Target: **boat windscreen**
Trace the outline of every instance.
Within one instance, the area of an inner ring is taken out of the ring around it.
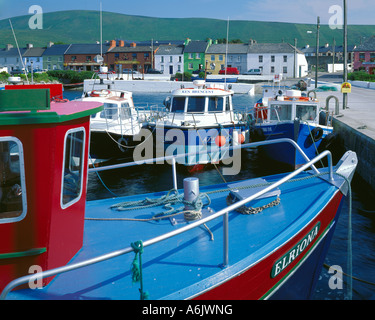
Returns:
[[[188,103],[187,112],[192,113],[204,113],[205,109],[205,102],[206,98],[204,97],[189,97],[188,99]]]
[[[296,117],[302,121],[312,121],[316,119],[317,115],[317,105],[297,105],[296,108]]]
[[[224,99],[221,97],[209,97],[208,104],[208,112],[223,112]]]
[[[171,104],[171,112],[183,113],[184,112],[185,104],[185,97],[174,97]]]

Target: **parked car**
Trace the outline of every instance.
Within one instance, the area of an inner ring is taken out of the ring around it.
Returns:
[[[148,69],[147,73],[150,74],[163,74],[163,72],[159,70],[153,69]]]
[[[24,71],[20,69],[14,69],[10,71],[11,76],[12,75],[19,74],[24,74]]]
[[[234,75],[238,75],[240,74],[237,68],[233,67],[227,67],[225,72],[225,69],[220,70],[219,73],[220,74]]]
[[[262,75],[262,73],[261,69],[252,69],[248,70],[248,71],[243,74],[245,75]]]

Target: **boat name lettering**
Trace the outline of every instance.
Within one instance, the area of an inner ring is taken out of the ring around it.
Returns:
[[[212,94],[215,92],[212,90],[201,90],[195,89],[197,90],[182,90],[182,94]]]
[[[294,261],[300,254],[302,252],[311,244],[318,234],[320,227],[320,222],[318,222],[312,230],[295,246],[287,253],[279,259],[276,262],[273,266],[272,270],[271,271],[271,278],[275,278],[278,275]]]

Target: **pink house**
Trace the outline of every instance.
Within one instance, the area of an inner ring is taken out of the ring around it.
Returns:
[[[354,58],[353,69],[356,71],[365,71],[370,74],[374,74],[375,72],[375,36],[373,36],[370,38],[362,44],[357,47],[354,51]]]

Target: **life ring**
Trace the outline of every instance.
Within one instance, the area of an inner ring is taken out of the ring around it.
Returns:
[[[107,96],[112,92],[109,90],[104,89],[102,90],[93,90],[90,94],[91,97],[103,97]]]
[[[256,103],[254,109],[255,113],[255,117],[258,119],[262,119],[263,120],[267,119],[268,115],[267,114],[267,107],[260,103]]]
[[[320,127],[315,127],[311,132],[311,139],[315,142],[319,141],[322,138],[323,134],[323,129]]]

